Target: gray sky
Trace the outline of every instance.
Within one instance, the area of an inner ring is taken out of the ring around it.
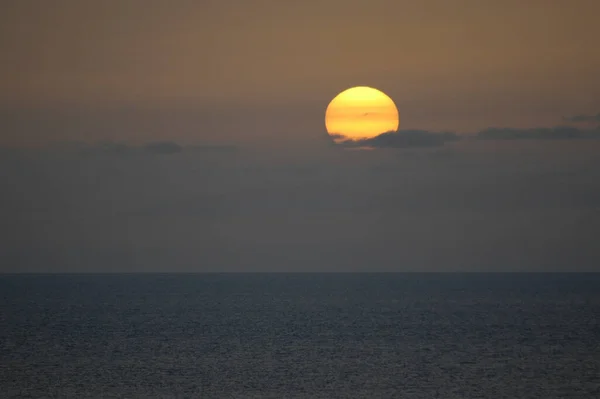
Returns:
[[[468,271],[600,271],[600,249],[595,240],[600,227],[599,141],[583,139],[600,133],[600,53],[598,49],[600,1],[594,0],[371,0],[270,1],[266,0],[2,0],[0,7],[0,251],[0,271]],[[332,147],[324,128],[326,104],[340,91],[359,84],[375,87],[387,93],[399,107],[401,132],[376,143],[409,147],[354,151]],[[433,131],[475,133],[493,127],[508,127],[456,142]],[[568,124],[577,128],[534,129]],[[237,150],[211,145],[232,144]]]
[[[581,140],[542,140],[518,144],[487,141],[455,143],[428,149],[349,151],[330,148],[292,152],[191,150],[173,154],[86,152],[67,150],[42,153],[4,154],[0,159],[0,185],[7,190],[0,200],[0,238],[0,271],[438,271],[600,271],[600,248],[597,244],[597,233],[600,229],[600,163],[597,156],[600,142]]]

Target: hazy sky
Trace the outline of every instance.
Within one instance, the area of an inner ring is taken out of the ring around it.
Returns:
[[[600,142],[591,138],[600,133],[600,53],[596,47],[600,35],[599,0],[370,0],[267,1],[261,0],[0,0],[0,247],[0,272],[7,271],[479,271],[600,271],[600,207]],[[370,151],[352,151],[333,146],[324,129],[326,104],[339,92],[356,84],[379,88],[395,100],[400,112],[400,132],[368,143],[381,147]],[[486,133],[454,141],[455,136],[431,134],[436,131],[475,133]]]
[[[541,141],[520,144],[491,142],[460,142],[436,148],[405,150],[341,151],[330,148],[299,155],[237,151],[190,151],[174,154],[87,152],[3,154],[0,158],[0,186],[6,189],[0,200],[0,271],[93,271],[98,272],[173,271],[599,271],[600,191],[600,144],[596,141]]]
[[[373,85],[394,98],[401,113],[401,128],[470,132],[492,126],[550,126],[561,123],[563,116],[597,113],[600,109],[600,52],[596,51],[600,28],[597,22],[600,6],[598,0],[433,0],[413,1],[391,0],[310,0],[301,2],[256,0],[102,0],[4,0],[0,6],[0,119],[5,143],[31,143],[65,139],[96,140],[105,138],[135,140],[165,137],[199,142],[242,141],[273,136],[291,140],[323,134],[323,114],[328,101],[340,91],[354,85]],[[144,122],[140,112],[160,116],[162,129],[154,122]],[[104,129],[91,124],[89,113],[104,121]]]

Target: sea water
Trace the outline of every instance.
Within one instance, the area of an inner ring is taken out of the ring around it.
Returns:
[[[380,398],[600,398],[600,275],[594,274],[117,274],[111,275],[0,275],[0,398],[32,398]]]

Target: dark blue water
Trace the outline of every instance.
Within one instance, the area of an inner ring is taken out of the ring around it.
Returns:
[[[0,397],[84,398],[82,397],[323,398],[600,398],[600,275],[562,274],[239,274],[229,275],[0,275]]]

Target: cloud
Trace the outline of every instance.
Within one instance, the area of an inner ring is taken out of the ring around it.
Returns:
[[[194,153],[224,153],[236,151],[237,147],[232,145],[189,145],[185,146],[173,141],[154,141],[139,145],[134,145],[118,141],[105,140],[95,143],[88,143],[77,141],[64,141],[54,142],[45,147],[35,150],[28,148],[19,149],[17,148],[0,148],[4,153],[30,153],[67,154],[78,154],[88,156],[114,156],[151,155],[167,155],[178,154],[183,152]]]
[[[489,128],[479,132],[476,137],[485,140],[518,140],[522,139],[529,140],[539,140],[592,139],[600,139],[600,133],[599,129],[582,129],[574,127],[564,126],[549,128],[531,128],[527,129],[511,128]]]
[[[595,122],[600,122],[600,113],[595,114],[597,115],[588,115],[582,114],[569,117],[565,117],[563,118],[565,121],[578,123]]]
[[[332,138],[338,140],[342,139],[340,145],[351,148],[360,147],[385,148],[404,148],[427,147],[434,147],[443,146],[445,142],[454,141],[459,140],[459,136],[451,132],[432,132],[421,130],[401,130],[397,132],[387,132],[372,138],[360,140],[350,140],[352,139],[343,140],[345,136],[341,135],[332,135]]]
[[[156,142],[149,143],[144,146],[144,150],[149,153],[156,154],[171,154],[178,153],[182,152],[183,148],[178,144],[174,142],[168,141],[162,141]]]
[[[233,145],[193,145],[186,147],[186,151],[191,151],[204,153],[208,152],[223,153],[227,153],[236,151],[237,147]]]
[[[443,146],[447,142],[462,140],[462,136],[452,132],[433,132],[422,130],[401,130],[397,132],[387,132],[373,138],[361,140],[351,140],[340,134],[330,135],[332,139],[338,142],[343,146],[351,148],[361,147],[380,148],[422,148]],[[491,127],[478,132],[474,138],[481,140],[568,140],[591,139],[600,139],[600,127],[585,129],[573,126],[557,126],[549,128],[513,128],[509,127],[503,128]],[[569,119],[573,121],[585,121],[600,120],[600,114],[593,116],[579,115]]]
[[[103,141],[95,145],[85,145],[65,146],[61,148],[64,150],[79,149],[79,152],[88,155],[111,155],[122,156],[131,155],[136,152],[136,148],[122,142]]]

